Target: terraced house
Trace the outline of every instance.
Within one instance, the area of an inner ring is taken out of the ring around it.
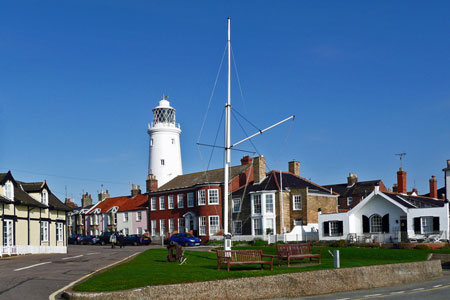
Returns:
[[[45,181],[41,182],[26,183],[15,180],[10,171],[7,173],[0,173],[0,200],[1,208],[0,213],[2,233],[1,240],[0,255],[9,254],[57,253],[67,253],[67,233],[66,215],[71,209],[60,201],[52,192]]]

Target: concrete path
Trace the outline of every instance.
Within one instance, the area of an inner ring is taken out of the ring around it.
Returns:
[[[49,299],[49,295],[70,283],[100,268],[151,248],[162,247],[160,246],[128,246],[122,249],[118,248],[113,249],[109,246],[69,245],[68,254],[53,254],[31,255],[22,256],[0,259],[0,300],[31,299]]]

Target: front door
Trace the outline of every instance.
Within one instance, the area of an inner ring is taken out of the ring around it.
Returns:
[[[6,246],[12,246],[13,244],[13,220],[4,220],[3,223],[3,245]]]
[[[400,222],[400,229],[401,237],[400,235],[401,241],[402,242],[407,242],[408,238],[407,229],[407,220],[405,219],[401,219]]]

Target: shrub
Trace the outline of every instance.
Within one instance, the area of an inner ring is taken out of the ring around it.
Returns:
[[[423,245],[425,244],[421,245],[417,245],[414,249],[423,250],[428,250],[431,248],[427,245]]]
[[[252,242],[251,240],[250,243],[252,246],[256,246],[258,247],[262,246],[266,246],[268,245],[267,241],[265,241],[259,238],[255,238]]]
[[[346,241],[344,240],[337,240],[339,241],[335,241],[330,244],[330,247],[337,247],[344,248],[348,245],[346,245]]]
[[[398,243],[398,249],[408,249],[415,248],[416,245],[408,243]]]

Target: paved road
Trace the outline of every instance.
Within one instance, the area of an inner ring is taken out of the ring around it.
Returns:
[[[398,286],[365,290],[361,290],[349,292],[331,294],[320,296],[316,296],[300,298],[295,298],[299,300],[365,300],[372,299],[407,300],[450,300],[450,271],[446,270],[444,272],[444,276],[440,278],[432,280]]]
[[[128,246],[122,249],[118,248],[113,249],[109,246],[69,245],[68,254],[53,254],[31,255],[8,258],[0,260],[0,300],[29,299],[44,299],[48,300],[50,294],[83,276],[103,267],[129,256],[157,246]]]

